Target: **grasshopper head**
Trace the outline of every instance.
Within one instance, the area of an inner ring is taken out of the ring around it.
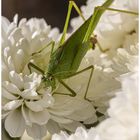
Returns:
[[[56,87],[56,85],[54,77],[49,74],[46,74],[48,75],[43,77],[43,81],[44,81],[46,86],[49,87],[51,86],[53,91]]]
[[[97,36],[95,34],[94,37],[91,37],[90,40],[92,44],[92,49],[94,50],[95,49],[95,45],[97,42]]]

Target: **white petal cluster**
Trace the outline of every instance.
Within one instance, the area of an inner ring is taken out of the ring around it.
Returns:
[[[121,140],[137,140],[138,138],[138,73],[129,73],[125,75],[123,75],[121,76],[122,80],[122,91],[121,91],[117,93],[115,98],[111,100],[110,105],[110,107],[108,111],[110,118],[109,118],[99,125],[98,129],[101,139],[110,140],[112,139],[112,135],[114,140],[120,139]]]
[[[74,134],[69,135],[65,132],[61,131],[62,132],[58,135],[59,134],[55,134],[52,136],[52,140],[100,140],[96,132],[95,128],[91,128],[90,130],[85,130],[84,128],[80,127],[78,128],[77,128]]]
[[[111,66],[114,70],[117,75],[118,75],[131,71],[138,71],[138,50],[139,52],[138,47],[138,32],[137,32],[130,35],[126,35],[124,41],[122,45],[124,47],[122,48],[117,49],[116,53],[113,58],[113,62]]]
[[[47,25],[44,19],[39,19],[33,18],[27,21],[26,19],[22,19],[18,24],[18,20],[17,15],[14,17],[14,21],[11,23],[5,18],[3,16],[2,21],[2,52],[3,62],[2,60],[3,66],[3,78],[7,75],[7,71],[15,70],[17,73],[21,73],[27,74],[26,67],[27,67],[26,64],[32,59],[31,55],[36,52],[38,51],[45,46],[50,42],[53,40],[57,40],[59,37],[59,32],[57,28],[55,28],[51,30],[51,26]],[[49,48],[49,49],[44,52],[50,54],[51,48]],[[49,57],[48,57],[44,60],[49,61]],[[50,55],[45,55],[48,56]]]
[[[33,73],[27,76],[26,74],[25,77],[22,73],[20,74],[15,73],[15,71],[10,71],[9,76],[10,81],[3,81],[2,84],[3,87],[2,90],[3,103],[2,101],[3,116],[5,119],[5,128],[11,137],[18,137],[22,136],[26,128],[27,133],[34,138],[40,138],[46,134],[46,125],[49,119],[50,119],[50,115],[47,109],[49,107],[53,105],[54,101],[53,97],[51,95],[49,90],[42,91],[39,88],[42,76],[35,73]],[[35,129],[40,130],[40,131],[35,132],[34,133]]]

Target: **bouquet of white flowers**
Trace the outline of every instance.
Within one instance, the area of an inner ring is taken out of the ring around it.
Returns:
[[[39,140],[45,140],[49,139],[56,140],[138,140],[138,0],[87,0],[87,4],[79,9],[74,1],[70,0],[67,15],[63,32],[61,34],[58,28],[52,28],[46,23],[44,19],[31,18],[30,20],[23,19],[19,21],[16,14],[11,24],[7,18],[2,17],[2,118],[3,126],[2,136],[3,140],[21,139],[24,140],[32,139]],[[67,31],[72,8],[73,6],[79,14],[79,16],[71,20],[72,31],[68,33]]]

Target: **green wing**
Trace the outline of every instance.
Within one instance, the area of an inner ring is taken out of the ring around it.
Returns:
[[[71,71],[71,67],[76,55],[78,51],[82,41],[83,41],[84,37],[83,35],[84,35],[87,29],[90,22],[90,20],[87,20],[71,37],[61,46],[53,53],[50,60],[48,69],[48,73],[49,73],[53,75],[57,73],[60,73],[64,71]]]

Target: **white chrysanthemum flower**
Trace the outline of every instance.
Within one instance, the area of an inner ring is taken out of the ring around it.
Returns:
[[[3,88],[2,89],[2,94],[3,100],[2,104],[3,116],[5,119],[5,128],[11,137],[21,137],[26,129],[27,133],[31,136],[36,139],[40,139],[42,137],[46,134],[46,125],[49,119],[50,119],[50,115],[47,109],[49,107],[53,105],[54,101],[53,97],[51,95],[49,90],[42,91],[39,87],[41,82],[41,75],[37,75],[36,73],[32,73],[32,74],[27,76],[26,74],[25,77],[22,73],[20,74],[15,73],[15,71],[11,71],[9,74],[9,81],[3,81],[2,84]]]
[[[51,27],[47,25],[44,19],[38,19],[34,18],[27,21],[25,20],[27,19],[23,19],[18,23],[17,18],[15,15],[14,20],[11,24],[6,18],[3,17],[2,20],[2,47],[3,65],[4,69],[3,78],[7,75],[7,71],[15,70],[18,73],[22,73],[20,72],[27,74],[26,67],[26,66],[32,58],[31,56],[32,54],[33,53],[38,51],[49,43],[53,40],[57,41],[59,37],[59,32],[57,28],[55,28],[51,30]],[[49,53],[50,55],[51,48],[49,47],[45,52],[46,54]],[[46,55],[48,57],[43,60],[47,62],[49,61],[49,55]]]

